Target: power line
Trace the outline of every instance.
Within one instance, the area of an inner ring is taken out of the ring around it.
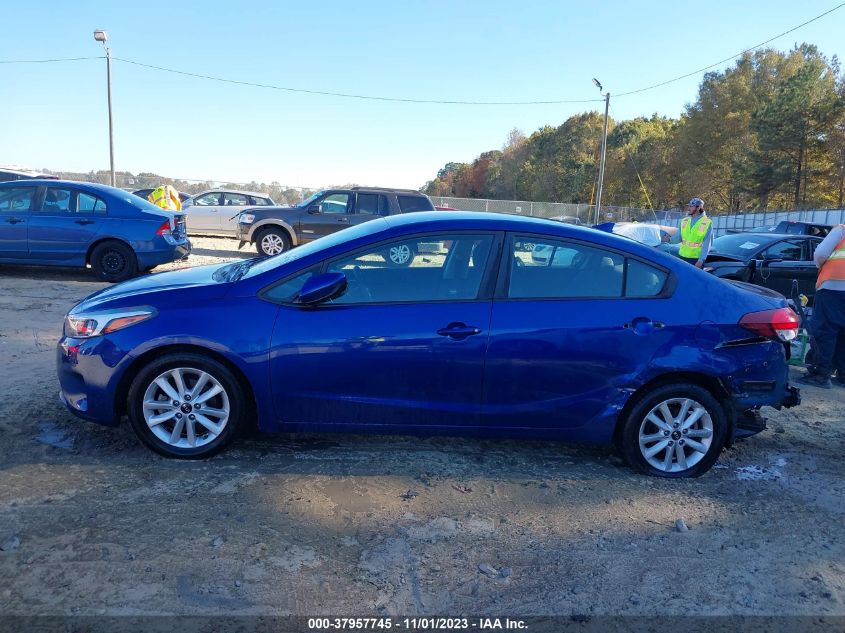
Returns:
[[[600,102],[604,99],[507,101],[483,101],[416,99],[347,93],[299,88],[245,81],[196,73],[149,64],[123,58],[112,57],[116,61],[164,72],[225,83],[296,93],[387,102],[450,105],[499,106],[555,105]],[[845,1],[838,5],[798,25],[738,53],[702,68],[662,82],[638,89],[616,94],[615,98],[637,94],[670,84],[714,68],[765,45],[824,17],[845,6]],[[0,64],[29,64],[78,61],[100,59],[104,56],[86,57],[28,60],[0,60]]]
[[[750,52],[805,26],[824,17],[837,10],[845,6],[845,2],[840,4],[817,16],[766,40],[754,46],[748,48],[736,54],[705,67],[660,83],[639,89],[621,93],[614,95],[615,98],[641,93],[650,90],[681,80],[711,69],[724,63],[732,60],[746,53]]]
[[[0,64],[31,64],[44,63],[65,62],[89,60],[99,59],[103,59],[105,56],[96,56],[94,57],[85,57],[65,58],[18,60],[0,60]]]
[[[380,101],[425,104],[502,106],[507,105],[553,105],[575,103],[590,103],[604,100],[598,99],[567,100],[521,101],[475,101],[419,99],[404,98],[356,94],[288,87],[206,75],[153,65],[114,56],[113,60],[169,73],[227,83],[282,91],[317,95]]]

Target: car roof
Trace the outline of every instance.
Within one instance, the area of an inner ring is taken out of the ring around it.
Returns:
[[[396,215],[386,216],[382,219],[392,228],[414,227],[424,231],[459,230],[489,230],[534,233],[540,233],[555,237],[581,239],[633,252],[639,251],[643,254],[654,253],[655,249],[627,238],[584,226],[559,222],[551,219],[485,212],[455,211],[447,214],[439,211],[421,211]]]
[[[208,193],[233,193],[254,196],[254,197],[271,198],[269,194],[265,193],[243,190],[220,188],[213,188],[196,194],[192,194],[192,197],[198,197]]]
[[[0,186],[36,186],[41,185],[55,187],[66,186],[80,188],[85,190],[99,192],[106,195],[127,194],[130,192],[114,187],[102,184],[83,181],[76,181],[49,179],[28,179],[26,180],[12,181],[0,183]]]

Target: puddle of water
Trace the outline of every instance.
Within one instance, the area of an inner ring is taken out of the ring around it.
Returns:
[[[60,428],[56,423],[50,422],[38,422],[39,434],[35,437],[38,442],[62,449],[69,450],[73,448],[73,438],[66,432]]]

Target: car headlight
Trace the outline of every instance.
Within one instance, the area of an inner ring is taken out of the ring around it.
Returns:
[[[245,224],[252,224],[255,219],[255,214],[246,213],[245,214],[241,214],[239,218],[239,222]]]
[[[157,312],[152,308],[139,308],[130,310],[117,310],[95,311],[76,314],[68,314],[65,320],[65,335],[75,338],[90,338],[104,334],[108,334],[139,323],[155,316]]]

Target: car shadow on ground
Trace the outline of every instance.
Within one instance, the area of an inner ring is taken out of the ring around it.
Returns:
[[[51,267],[8,265],[3,264],[0,268],[0,279],[9,278],[54,281],[73,281],[97,283],[104,283],[96,278],[90,269],[76,268]]]
[[[236,250],[238,249],[227,250],[203,248],[193,248],[190,254],[197,256],[225,258],[238,258],[243,259],[256,257],[257,253],[251,250]]]

